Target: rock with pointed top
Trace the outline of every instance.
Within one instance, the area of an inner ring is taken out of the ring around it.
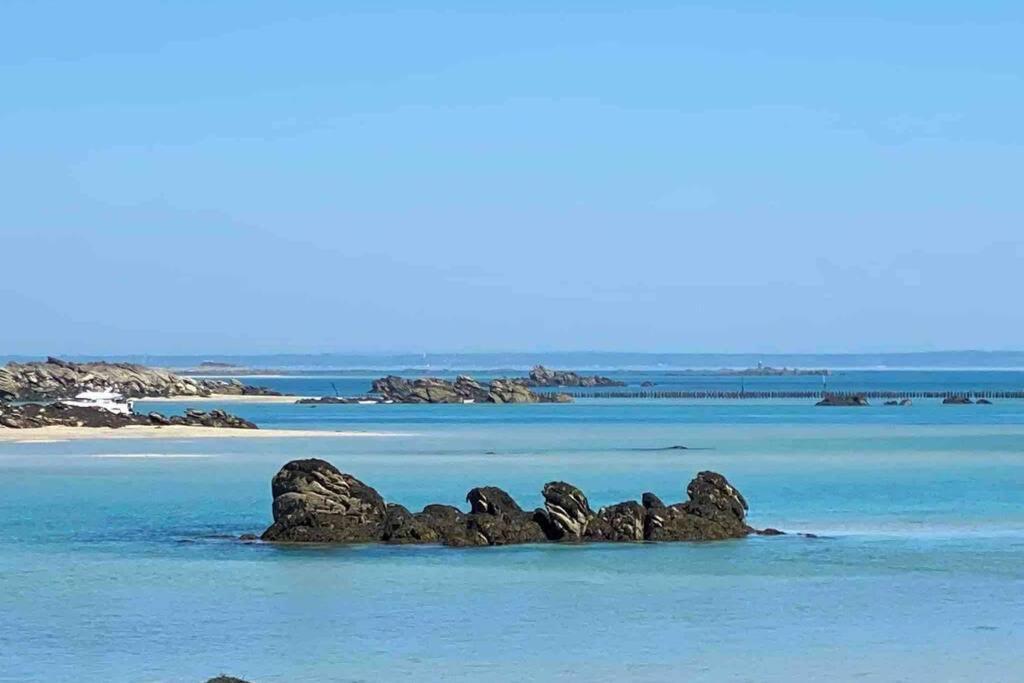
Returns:
[[[589,521],[595,516],[586,497],[580,489],[565,482],[557,481],[545,484],[542,493],[545,500],[545,506],[542,522],[546,534],[550,540],[579,540],[583,537]]]

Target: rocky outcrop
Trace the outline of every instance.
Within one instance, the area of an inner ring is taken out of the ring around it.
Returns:
[[[655,494],[643,494],[643,504],[629,500],[594,511],[582,490],[565,482],[550,482],[543,487],[544,507],[528,513],[504,490],[494,486],[475,487],[465,496],[470,508],[468,513],[448,505],[433,504],[414,514],[399,504],[386,503],[377,491],[325,461],[310,459],[288,462],[275,476],[272,483],[274,523],[262,534],[263,541],[301,543],[350,543],[441,544],[458,547],[550,542],[620,542],[713,540],[742,537],[757,532],[745,523],[747,504],[743,497],[721,474],[701,471],[687,486],[688,501],[666,506]]]
[[[869,405],[867,398],[859,394],[828,394],[815,404],[818,406],[836,406],[840,407],[867,406]]]
[[[585,387],[608,386],[618,387],[626,386],[626,383],[597,375],[582,375],[569,371],[551,370],[540,364],[532,368],[528,377],[516,380],[520,384],[531,387]]]
[[[943,399],[942,404],[949,405],[966,405],[973,404],[973,401],[967,396],[958,395],[956,396],[950,396]]]
[[[469,376],[460,376],[453,382],[437,378],[428,377],[411,380],[393,375],[374,380],[371,391],[383,400],[398,403],[515,403],[570,402],[572,398],[562,394],[549,394],[532,392],[526,387],[511,380],[497,379],[485,386]]]
[[[53,426],[121,428],[127,426],[195,426],[217,428],[258,429],[254,423],[221,410],[200,411],[188,408],[184,415],[165,416],[159,412],[125,415],[93,407],[69,406],[58,402],[45,405],[32,403],[14,405],[0,404],[0,427],[16,429],[26,429]]]
[[[9,363],[0,369],[0,400],[43,401],[70,398],[81,392],[110,389],[128,398],[207,396],[220,393],[235,394],[273,395],[278,393],[266,388],[244,385],[235,380],[202,380],[179,376],[164,370],[128,363],[73,363],[50,357],[44,362],[22,363]]]
[[[221,675],[215,677],[207,680],[206,683],[249,683],[242,679],[234,677],[221,674]]]
[[[543,487],[542,494],[545,500],[545,507],[541,519],[548,537],[554,540],[581,540],[594,514],[586,497],[581,490],[570,484],[558,481],[548,483]]]
[[[289,461],[273,478],[272,484],[274,524],[264,532],[262,538],[269,541],[350,543],[384,540],[388,516],[384,501],[376,491],[350,475],[341,472],[328,462],[318,459]]]

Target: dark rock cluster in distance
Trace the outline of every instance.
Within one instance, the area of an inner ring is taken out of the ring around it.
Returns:
[[[625,382],[598,375],[582,375],[569,371],[552,370],[540,365],[536,365],[531,370],[528,377],[514,380],[518,383],[531,387],[587,387],[606,386],[619,387],[626,386]]]
[[[184,415],[165,416],[159,412],[125,415],[94,407],[70,406],[58,402],[53,404],[0,404],[0,428],[25,429],[54,426],[119,428],[132,425],[141,426],[197,426],[219,428],[258,429],[254,423],[221,410],[201,411],[187,408]]]
[[[274,522],[262,535],[263,541],[293,543],[358,543],[441,544],[451,546],[485,546],[549,542],[614,542],[718,540],[743,537],[758,532],[745,523],[747,504],[743,496],[719,473],[702,471],[689,483],[685,502],[667,505],[652,493],[644,493],[642,502],[626,501],[594,510],[582,490],[564,481],[549,482],[543,488],[544,507],[531,511],[523,510],[507,492],[495,486],[474,487],[467,495],[469,513],[449,505],[433,504],[415,513],[398,504],[387,503],[376,490],[321,459],[293,460],[282,467],[272,480]]]
[[[821,400],[816,403],[817,406],[837,406],[841,407],[862,406],[866,406],[870,405],[866,397],[861,394],[826,394]]]
[[[454,382],[430,377],[411,380],[396,376],[389,376],[375,380],[372,386],[372,392],[383,399],[399,403],[517,403],[570,402],[572,398],[562,394],[538,393],[515,381],[504,379],[494,379],[486,386],[471,377],[462,375],[456,378]]]

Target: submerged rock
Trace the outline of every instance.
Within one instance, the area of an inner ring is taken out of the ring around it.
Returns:
[[[860,394],[827,394],[815,405],[819,406],[838,406],[842,407],[859,406],[868,406],[869,402],[865,396]]]
[[[492,486],[472,488],[465,497],[471,509],[468,513],[449,505],[431,504],[416,514],[399,504],[386,503],[376,490],[321,459],[289,461],[275,476],[272,483],[274,523],[262,534],[262,541],[301,543],[434,543],[460,547],[567,541],[600,542],[683,541],[740,538],[757,531],[744,523],[747,505],[742,495],[720,474],[702,471],[688,484],[688,501],[667,506],[653,494],[644,494],[643,503],[627,501],[605,507],[595,513],[581,489],[564,482],[550,482],[543,487],[544,508],[528,513],[503,489]],[[776,530],[765,530],[767,536]]]
[[[958,395],[956,396],[950,396],[943,399],[942,404],[951,405],[962,405],[973,404],[973,401],[967,396]]]

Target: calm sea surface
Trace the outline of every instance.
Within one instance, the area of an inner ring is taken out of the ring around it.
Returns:
[[[287,404],[226,404],[229,409],[268,427],[392,432],[387,437],[89,441],[0,445],[0,681],[199,681],[222,671],[260,682],[416,680],[859,681],[1024,681],[1024,402],[998,401],[993,406],[944,406],[922,399],[910,407],[816,408],[808,401],[673,402],[594,399],[571,405],[486,406],[299,406]],[[286,548],[238,543],[233,536],[263,530],[270,522],[270,478],[287,459],[322,456],[412,509],[434,501],[460,505],[471,486],[493,484],[508,489],[524,507],[539,505],[543,483],[562,478],[584,488],[595,507],[654,491],[667,500],[681,500],[688,480],[702,468],[721,471],[746,495],[752,524],[820,534],[699,544],[551,546],[469,549],[386,547]],[[833,389],[1024,390],[1022,372],[848,372],[828,378]],[[362,393],[374,374],[264,378],[257,382],[304,394]],[[740,379],[640,372],[614,374],[633,384],[649,379],[665,389],[717,388]],[[746,389],[819,387],[821,378],[746,378]],[[169,412],[187,405],[162,403],[151,407]],[[677,444],[692,450],[654,450]]]

